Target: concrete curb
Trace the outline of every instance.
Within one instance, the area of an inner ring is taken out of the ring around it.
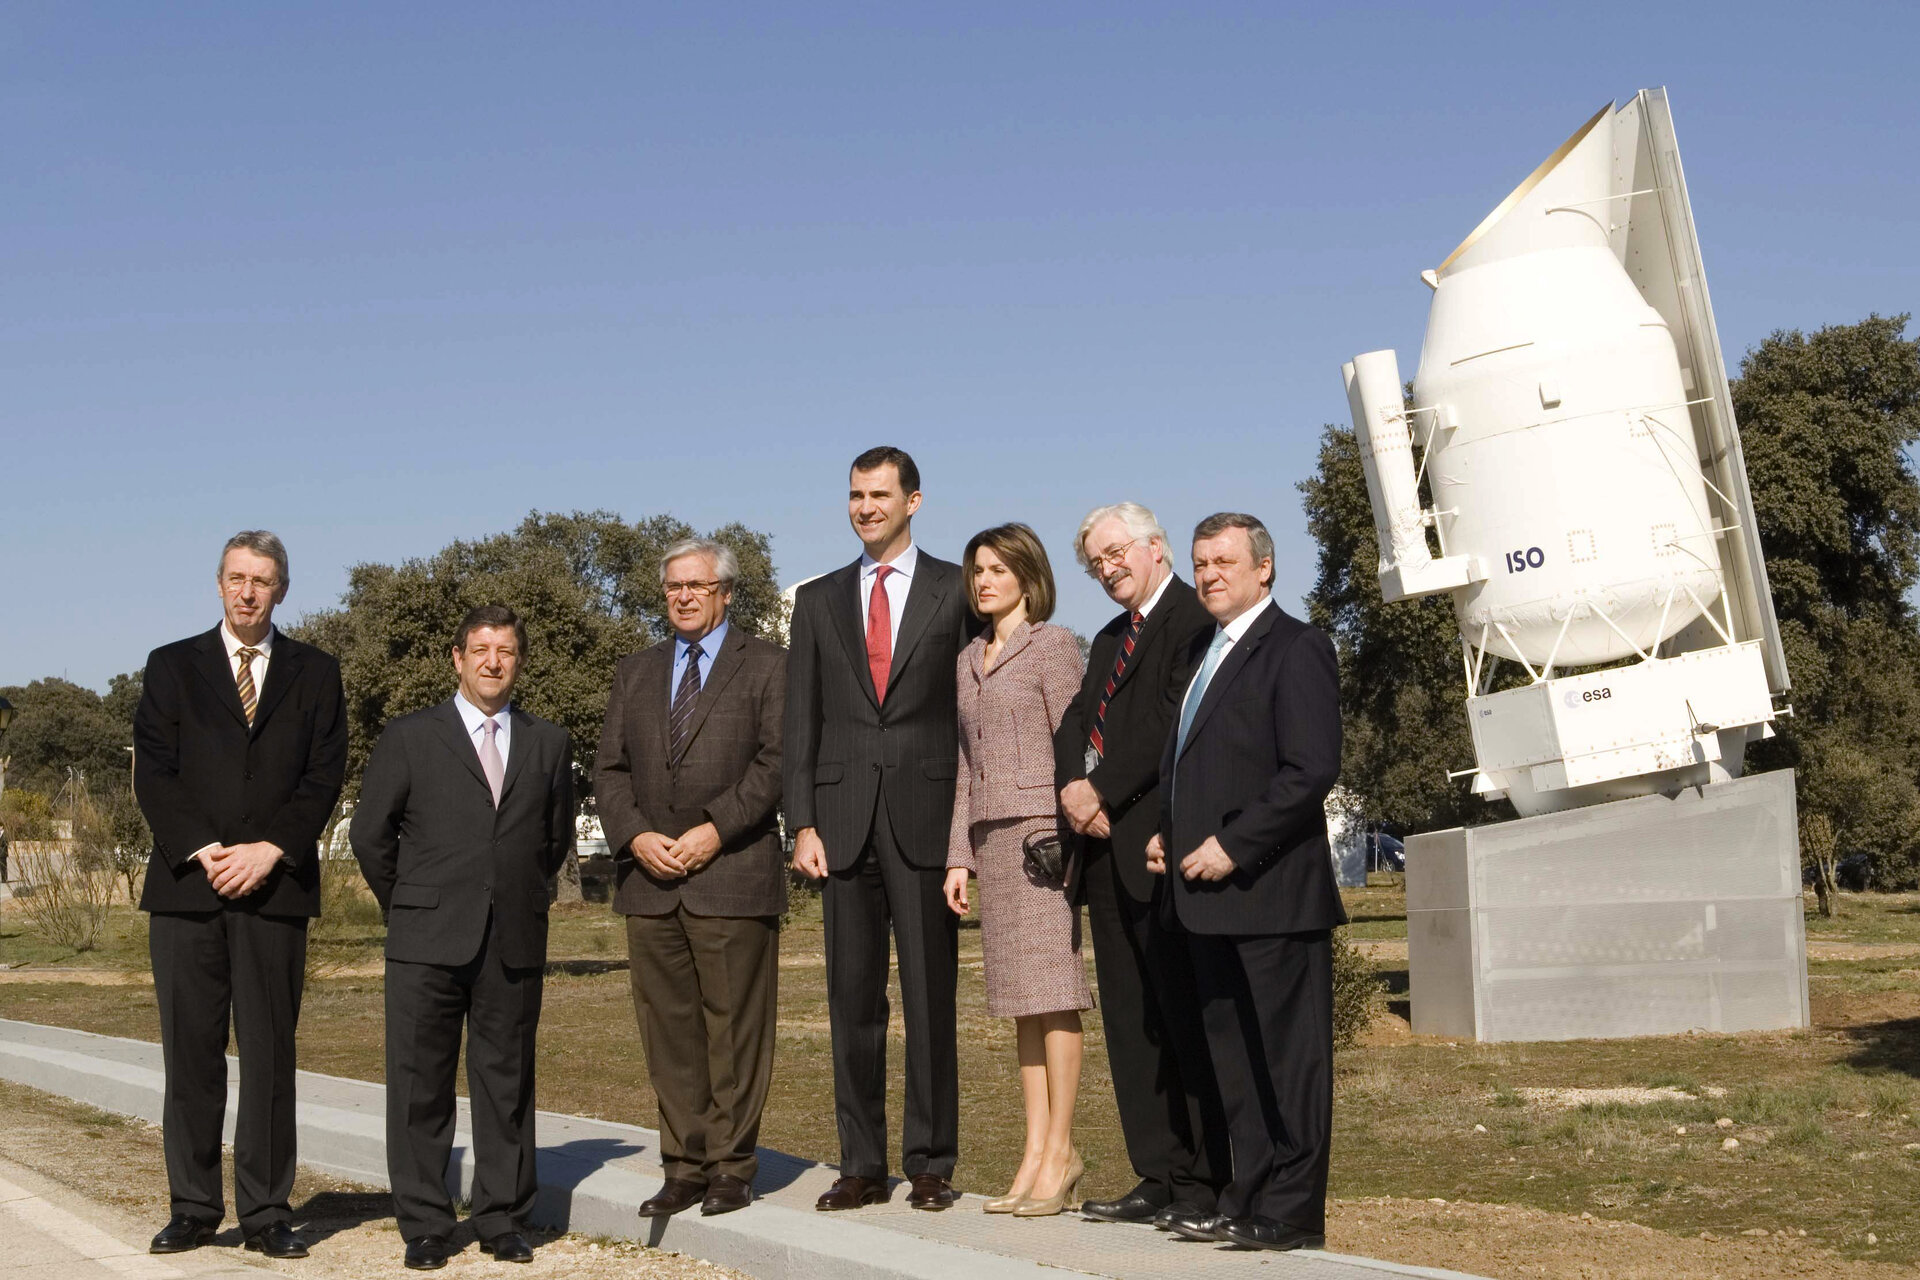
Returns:
[[[1438,1280],[1476,1280],[1465,1273],[1405,1266],[1321,1252],[1253,1253],[1174,1243],[1150,1229],[1088,1224],[1071,1217],[1018,1222],[976,1213],[978,1196],[944,1214],[915,1213],[895,1203],[855,1214],[817,1214],[811,1202],[836,1176],[829,1167],[763,1148],[756,1203],[748,1211],[705,1218],[692,1211],[668,1219],[640,1220],[635,1209],[661,1187],[657,1134],[650,1129],[543,1111],[538,1114],[540,1196],[533,1225],[614,1238],[635,1239],[774,1280],[942,1280],[959,1274],[993,1280],[1029,1280],[1073,1274],[1144,1278],[1178,1270],[1201,1280],[1371,1280],[1388,1274]],[[160,1122],[164,1080],[159,1045],[23,1022],[0,1020],[0,1077],[116,1113]],[[385,1187],[384,1090],[379,1084],[299,1072],[299,1148],[302,1165],[361,1184]],[[472,1182],[471,1133],[463,1100],[449,1179],[466,1194]],[[237,1098],[238,1065],[229,1059],[228,1140]]]

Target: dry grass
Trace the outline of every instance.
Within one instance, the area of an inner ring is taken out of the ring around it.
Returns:
[[[1408,1035],[1404,1021],[1389,1015],[1338,1061],[1333,1195],[1347,1199],[1447,1200],[1517,1206],[1579,1223],[1582,1214],[1646,1225],[1672,1238],[1806,1230],[1806,1246],[1884,1262],[1920,1262],[1920,1149],[1920,1125],[1920,984],[1911,958],[1818,961],[1811,967],[1815,1028],[1804,1033],[1524,1045],[1456,1044]],[[649,1125],[655,1116],[627,990],[620,923],[601,905],[559,909],[541,1046],[541,1106]],[[818,910],[801,903],[783,939],[781,1023],[774,1089],[761,1139],[768,1145],[831,1161],[836,1151]],[[962,1164],[958,1179],[969,1189],[997,1191],[1017,1163],[1022,1125],[1009,1024],[985,1015],[977,931],[962,934],[961,1006]],[[314,982],[302,1021],[302,1066],[343,1075],[379,1078],[382,1022],[378,970]],[[142,988],[35,982],[0,985],[0,1015],[148,1038],[157,1034],[150,992]],[[1092,1016],[1077,1135],[1089,1162],[1088,1194],[1118,1194],[1134,1181],[1120,1142],[1096,1010]],[[1865,941],[1920,941],[1920,915],[1914,897],[1848,898],[1840,921]],[[1523,1091],[1627,1088],[1693,1095],[1548,1108],[1529,1104]],[[1350,906],[1358,924],[1387,937],[1401,911],[1392,888],[1373,888]],[[11,959],[23,942],[12,915],[0,933],[0,961]],[[1386,972],[1392,989],[1405,993],[1405,971]],[[897,1084],[890,1112],[897,1131],[900,1107]]]

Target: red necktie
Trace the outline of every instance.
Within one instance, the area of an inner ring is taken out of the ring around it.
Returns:
[[[890,602],[885,586],[886,577],[895,571],[891,566],[882,565],[876,568],[869,603],[866,640],[869,665],[877,700],[884,702],[890,673],[892,652],[892,631]]]
[[[1145,616],[1138,611],[1133,611],[1129,626],[1118,649],[1115,667],[1104,687],[1089,740],[1094,752],[1104,757],[1104,744],[1103,737],[1104,719],[1109,701],[1126,670],[1137,643]]]

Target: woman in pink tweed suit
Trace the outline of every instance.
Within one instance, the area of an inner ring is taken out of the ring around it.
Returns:
[[[969,873],[980,881],[980,911],[988,1010],[995,1016],[1014,1017],[1027,1126],[1024,1158],[1009,1193],[986,1203],[986,1211],[1036,1217],[1058,1214],[1074,1196],[1083,1167],[1071,1136],[1082,1058],[1081,1011],[1092,1003],[1080,950],[1078,911],[1061,888],[1026,871],[1022,844],[1031,833],[1055,833],[1058,821],[1052,738],[1081,683],[1084,667],[1078,644],[1068,630],[1048,624],[1056,593],[1046,550],[1029,526],[1009,523],[980,533],[969,542],[962,562],[972,609],[992,626],[958,656],[959,762],[945,886],[948,903],[958,915],[967,913]]]

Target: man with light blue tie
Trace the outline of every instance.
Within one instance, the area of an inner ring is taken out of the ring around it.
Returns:
[[[1333,646],[1324,633],[1286,614],[1270,599],[1274,544],[1264,525],[1252,516],[1221,512],[1196,526],[1193,547],[1196,590],[1217,628],[1195,639],[1197,668],[1161,763],[1170,796],[1147,854],[1150,869],[1170,875],[1162,909],[1188,938],[1203,1019],[1231,1136],[1233,1175],[1215,1214],[1175,1216],[1168,1225],[1180,1237],[1276,1250],[1323,1246],[1331,1126],[1332,1070],[1331,928],[1347,921],[1332,874],[1323,805],[1337,778],[1341,753],[1338,677]]]

